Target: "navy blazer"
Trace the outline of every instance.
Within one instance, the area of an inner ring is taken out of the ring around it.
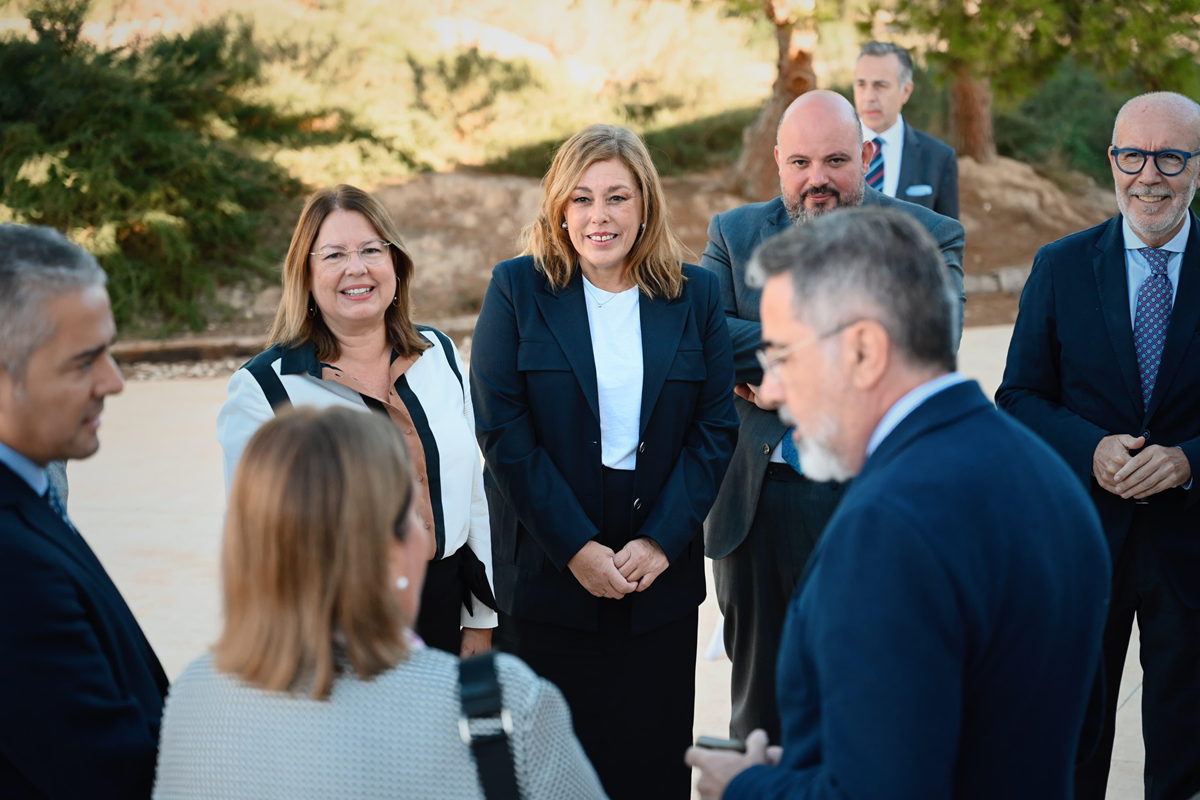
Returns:
[[[724,798],[888,798],[892,800],[1010,800],[1014,798],[1071,799],[1074,757],[1099,656],[1109,594],[1110,563],[1096,511],[1064,462],[1031,432],[994,408],[974,381],[948,387],[919,406],[884,439],[847,491],[814,554],[805,580],[791,602],[780,649],[777,683],[784,751],[779,767],[755,767],[741,774],[727,789]]]
[[[566,566],[572,557],[602,530],[603,475],[597,380],[582,279],[577,270],[568,286],[556,292],[527,255],[498,264],[494,271],[474,333],[470,372],[478,440],[485,459],[485,487],[491,515],[495,593],[500,609],[511,616],[586,630],[597,630],[596,602]],[[630,513],[634,536],[649,536],[661,546],[671,564],[648,589],[619,601],[632,603],[632,632],[640,633],[690,614],[705,598],[702,527],[732,453],[737,434],[737,418],[733,406],[733,363],[731,345],[716,278],[699,267],[684,265],[684,292],[673,300],[639,298],[644,373],[634,499]]]
[[[1178,595],[1191,609],[1200,607],[1200,356],[1200,222],[1194,214],[1156,383],[1149,407],[1143,408],[1130,311],[1121,216],[1040,248],[1023,292],[1002,383],[996,395],[997,404],[1039,434],[1064,458],[1095,501],[1116,562],[1132,521],[1136,501],[1123,499],[1099,487],[1092,475],[1093,453],[1102,438],[1113,433],[1146,437],[1148,445],[1178,446],[1185,452],[1196,479],[1190,491],[1178,487],[1148,498],[1149,529]]]
[[[938,213],[955,219],[959,219],[959,195],[957,155],[951,147],[937,139],[914,128],[905,120],[904,125],[905,133],[901,159],[901,166],[895,198],[926,207]],[[928,193],[924,189],[914,187],[928,187]]]
[[[83,538],[72,530],[26,482],[0,463],[0,693],[0,798],[150,798],[153,781],[160,722],[169,680],[123,598]]]

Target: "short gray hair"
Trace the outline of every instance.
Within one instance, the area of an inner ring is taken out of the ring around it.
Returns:
[[[874,319],[883,326],[898,349],[913,366],[936,366],[951,371],[957,368],[953,334],[957,321],[957,305],[943,257],[933,236],[910,215],[894,210],[872,207],[838,210],[822,216],[805,225],[792,227],[766,241],[755,253],[746,280],[760,287],[771,277],[787,273],[792,278],[796,317],[820,333],[862,318]]]
[[[1146,93],[1136,96],[1125,102],[1119,111],[1114,121],[1111,143],[1112,148],[1117,146],[1116,138],[1117,128],[1120,120],[1131,106],[1149,100],[1165,101],[1173,105],[1178,112],[1189,113],[1193,116],[1193,123],[1197,137],[1197,146],[1200,146],[1200,104],[1185,95],[1173,92],[1162,91]]]
[[[870,41],[863,45],[860,51],[859,58],[866,56],[880,56],[895,55],[899,63],[899,86],[912,82],[914,68],[911,56],[906,49],[894,44],[876,41]]]
[[[54,325],[44,313],[44,304],[51,296],[67,291],[105,284],[108,277],[93,256],[50,227],[0,224],[0,371],[6,371],[16,383],[22,382],[31,354],[55,333]]]

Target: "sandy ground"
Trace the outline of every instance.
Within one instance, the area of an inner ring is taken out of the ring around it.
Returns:
[[[215,437],[215,416],[225,397],[226,377],[130,382],[123,396],[111,399],[103,419],[101,451],[89,461],[71,463],[69,507],[72,516],[120,588],[156,650],[169,676],[174,677],[215,639],[220,626],[219,575],[220,529],[224,506],[221,453]],[[1126,665],[1109,797],[1115,800],[1141,800],[1141,769],[1144,753],[1140,731],[1140,673],[1135,639]],[[730,663],[724,658],[712,662],[702,657],[719,613],[711,590],[701,609],[697,672],[696,732],[720,735],[728,733]],[[961,368],[992,394],[1001,378],[1011,325],[968,328],[961,347]]]

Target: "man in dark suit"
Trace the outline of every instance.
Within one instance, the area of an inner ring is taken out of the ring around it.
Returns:
[[[46,474],[46,465],[53,460],[90,457],[98,448],[97,430],[105,397],[120,392],[124,383],[109,353],[115,330],[102,270],[94,258],[51,229],[0,224],[0,620],[0,798],[149,798],[152,787],[161,712],[169,683],[154,653],[116,587],[66,513],[65,505]]]
[[[776,655],[786,607],[810,553],[842,494],[840,483],[811,481],[803,475],[774,405],[762,402],[755,391],[763,376],[754,352],[761,339],[759,317],[760,290],[745,284],[745,273],[752,254],[760,242],[837,208],[863,205],[901,209],[926,227],[937,240],[958,299],[953,334],[956,349],[961,329],[963,228],[957,221],[869,189],[864,183],[864,157],[871,153],[854,110],[842,96],[829,92],[810,92],[798,98],[784,114],[779,127],[776,151],[782,196],[769,202],[747,205],[713,217],[701,265],[718,275],[734,350],[740,431],[733,459],[705,526],[706,555],[713,559],[717,594],[725,619],[724,642],[733,664],[731,733],[740,739],[759,726],[777,739],[779,731],[774,692]]]
[[[1101,742],[1092,758],[1082,763],[1077,778],[1077,798],[1105,797],[1121,676],[1135,613],[1141,638],[1142,706],[1146,798],[1189,798],[1200,790],[1200,492],[1192,481],[1200,456],[1200,221],[1188,211],[1200,178],[1200,105],[1179,95],[1159,92],[1129,100],[1117,117],[1110,156],[1120,216],[1040,249],[1023,293],[997,403],[1040,435],[1063,457],[1092,496],[1106,532],[1114,564],[1113,600],[1104,639],[1104,710]],[[1086,757],[1095,731],[1086,732],[1080,756]]]
[[[889,196],[913,202],[955,219],[959,218],[958,158],[951,147],[907,124],[900,111],[913,91],[913,64],[908,51],[894,44],[872,41],[863,46],[856,67],[854,86],[855,107],[876,149],[868,161],[867,184]]]
[[[688,760],[703,771],[699,787],[703,798],[887,798],[891,800],[1069,798],[1077,742],[1099,656],[1110,582],[1110,563],[1098,516],[1067,464],[1031,432],[994,408],[976,383],[956,372],[952,332],[956,304],[935,241],[909,216],[878,208],[839,213],[771,239],[759,250],[753,274],[766,278],[762,299],[764,398],[786,401],[805,472],[817,479],[857,476],[831,521],[789,610],[779,662],[779,704],[783,722],[782,751],[766,752],[766,735],[753,732],[746,755],[692,748]]]

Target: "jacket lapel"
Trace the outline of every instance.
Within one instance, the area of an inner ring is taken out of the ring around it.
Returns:
[[[1130,400],[1133,405],[1135,418],[1142,419],[1143,409],[1141,388],[1129,309],[1128,283],[1122,227],[1122,219],[1119,215],[1110,221],[1108,229],[1097,243],[1098,252],[1093,264],[1101,306],[1107,330]]]
[[[639,437],[644,431],[678,350],[690,305],[677,298],[669,301],[662,298],[652,300],[642,293],[639,298],[639,310],[643,356],[643,383]]]
[[[1153,393],[1146,411],[1145,425],[1155,412],[1166,394],[1200,322],[1200,221],[1191,211],[1191,226],[1181,266],[1178,285]]]
[[[582,389],[590,409],[599,423],[600,418],[595,363],[581,274],[577,268],[574,273],[568,286],[556,293],[547,283],[537,291],[535,298],[544,319],[565,354]]]
[[[914,183],[916,168],[921,156],[921,145],[915,134],[913,128],[904,120],[904,142],[901,157],[901,163],[898,182],[895,197],[904,199],[904,190]]]
[[[0,505],[12,505],[28,526],[60,548],[91,573],[104,576],[107,581],[107,573],[81,535],[69,528],[43,497],[38,496],[28,484],[4,465],[0,463]]]

